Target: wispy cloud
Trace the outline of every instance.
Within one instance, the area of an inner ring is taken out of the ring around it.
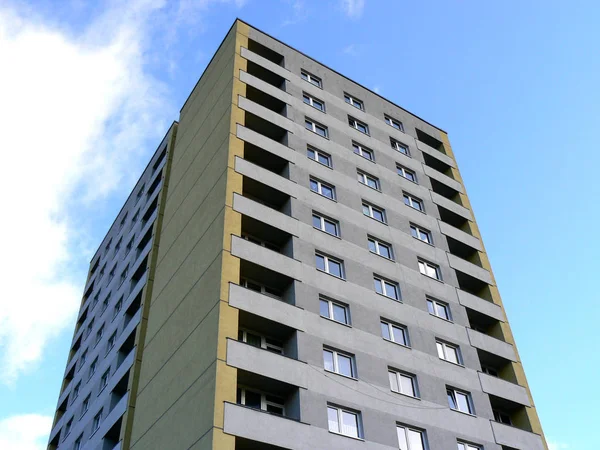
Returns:
[[[305,0],[285,0],[285,3],[291,4],[291,14],[288,19],[284,20],[281,25],[283,27],[287,26],[294,25],[303,21],[309,16],[309,11],[304,1]]]
[[[556,441],[548,440],[548,444],[549,450],[566,450],[570,448],[569,444],[561,443]]]
[[[379,94],[381,94],[382,90],[380,86],[379,85],[375,85],[372,90],[376,93]]]
[[[33,414],[23,415],[13,416],[0,420],[0,448],[14,450],[42,450],[46,448],[47,439],[52,422],[52,417]]]
[[[341,0],[341,5],[343,10],[347,16],[353,19],[361,18],[365,5],[365,0]]]
[[[348,45],[342,49],[342,53],[351,56],[355,57],[359,55],[359,50],[358,46],[354,44],[349,44],[351,45]]]

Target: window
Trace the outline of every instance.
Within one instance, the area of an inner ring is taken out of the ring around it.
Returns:
[[[343,261],[330,257],[326,255],[317,253],[315,256],[316,258],[316,265],[317,269],[321,271],[342,279],[344,278],[344,272]]]
[[[378,190],[380,190],[380,184],[379,179],[373,176],[361,171],[357,171],[357,175],[358,179],[359,182],[372,188]]]
[[[363,102],[348,94],[344,94],[344,96],[345,102],[355,107],[360,110],[364,110],[364,106]]]
[[[257,245],[264,247],[277,252],[280,252],[281,250],[279,246],[270,242],[264,240],[243,232],[241,235],[242,238]]]
[[[277,298],[281,298],[283,294],[280,290],[245,278],[241,278],[240,285],[248,289],[250,289],[260,293],[266,295]]]
[[[429,313],[433,315],[441,318],[450,321],[451,319],[450,313],[448,305],[444,303],[434,299],[427,299],[427,304]]]
[[[418,226],[411,224],[410,226],[411,234],[413,237],[429,244],[433,244],[432,236],[430,232]]]
[[[506,413],[495,409],[493,409],[494,420],[497,422],[508,425],[512,425],[512,421],[509,414]]]
[[[422,201],[410,195],[405,193],[403,196],[404,198],[404,202],[406,205],[411,207],[419,211],[424,212],[424,207]]]
[[[238,331],[238,340],[245,343],[255,347],[264,349],[273,353],[283,354],[283,343],[275,339],[270,338],[259,334],[253,331],[244,330],[243,328]]]
[[[417,181],[416,175],[415,172],[402,166],[398,165],[397,166],[397,174],[408,180],[416,183]]]
[[[83,434],[81,434],[76,440],[74,443],[73,450],[81,450],[82,447],[81,446],[83,439]]]
[[[116,331],[112,333],[107,342],[107,349],[106,353],[108,354],[115,344],[117,336],[117,331]]]
[[[131,226],[131,228],[133,228],[137,222],[139,217],[139,209],[134,215],[132,219]]]
[[[94,295],[90,308],[92,311],[97,304],[99,300],[99,296],[101,292],[100,290]]]
[[[441,274],[439,266],[436,265],[423,260],[418,260],[419,269],[422,274],[435,279],[441,281]]]
[[[101,391],[107,386],[110,375],[110,369],[107,369],[102,376],[100,382],[100,391]]]
[[[370,161],[374,161],[374,152],[371,150],[357,143],[353,142],[352,144],[354,153]]]
[[[330,319],[337,322],[349,325],[349,310],[348,306],[320,296],[320,314],[322,317]]]
[[[135,234],[129,241],[127,245],[126,246],[124,256],[125,257],[128,255],[131,250],[133,246],[134,238],[135,240]]]
[[[332,235],[339,237],[340,235],[339,222],[333,219],[327,218],[323,216],[318,213],[313,212],[313,227],[320,230]]]
[[[354,118],[350,116],[348,116],[348,122],[350,126],[351,127],[363,133],[368,135],[369,133],[369,129],[367,124],[361,122]]]
[[[354,357],[349,354],[342,353],[332,349],[323,348],[324,370],[348,377],[355,378],[354,361]]]
[[[325,105],[323,101],[317,99],[306,93],[303,93],[303,99],[304,103],[313,107],[323,112],[325,112]]]
[[[394,370],[389,370],[388,372],[390,384],[391,391],[414,397],[418,397],[416,386],[415,376],[410,374]]]
[[[82,404],[82,411],[81,415],[83,416],[87,411],[89,407],[91,395],[90,393],[84,400]]]
[[[142,185],[138,191],[136,195],[136,199],[135,204],[137,204],[142,197],[145,191],[145,186],[143,183]]]
[[[99,273],[98,280],[100,280],[103,276],[105,272],[106,268],[106,263],[105,263],[102,268],[101,268]]]
[[[78,397],[80,390],[81,386],[81,382],[80,380],[75,386],[72,392],[72,396],[71,402],[72,402]]]
[[[92,318],[88,324],[87,328],[86,329],[86,338],[91,334],[94,324],[94,318]]]
[[[119,231],[123,228],[125,224],[127,219],[128,214],[127,211],[121,220],[119,226]]]
[[[89,370],[89,377],[87,378],[91,378],[94,374],[97,368],[98,364],[98,357],[96,357],[92,362],[90,365]]]
[[[114,278],[116,266],[114,266],[109,273],[107,282],[108,281],[110,284],[110,281]]]
[[[376,206],[363,202],[362,206],[363,214],[376,220],[383,223],[386,223],[386,217],[385,210]]]
[[[368,237],[368,244],[370,252],[374,253],[385,258],[392,260],[394,259],[393,252],[391,244],[386,243],[377,239],[373,237]]]
[[[122,236],[117,242],[114,249],[114,254],[116,255],[120,249],[122,244]]]
[[[97,345],[100,341],[103,335],[104,331],[104,325],[102,325],[99,329],[96,334],[95,341],[95,345]]]
[[[111,246],[112,242],[112,237],[108,242],[105,247],[105,254],[107,254]]]
[[[101,314],[107,309],[110,301],[111,294],[109,293],[105,298],[103,301],[102,305]]]
[[[391,147],[395,150],[407,156],[411,156],[409,151],[408,146],[397,141],[393,139],[390,139]]]
[[[328,137],[328,131],[327,127],[316,122],[310,119],[306,118],[305,121],[305,127],[306,129],[326,138]]]
[[[482,372],[490,376],[496,377],[498,378],[499,376],[498,371],[495,369],[488,366],[486,366],[482,365]]]
[[[324,165],[330,168],[332,167],[332,159],[330,155],[315,148],[308,145],[307,150],[307,156],[311,159]]]
[[[460,450],[482,450],[482,447],[478,445],[471,444],[464,442],[459,442],[461,441],[457,442],[457,449]]]
[[[244,388],[237,388],[237,403],[248,407],[265,411],[279,415],[284,415],[284,408],[285,400],[279,397],[262,393]]]
[[[397,283],[375,276],[374,279],[374,283],[375,289],[377,293],[396,300],[400,301],[400,291]]]
[[[101,423],[102,415],[102,410],[100,410],[94,417],[92,427],[92,433],[93,433],[99,429]]]
[[[404,131],[403,126],[401,122],[386,115],[384,117],[386,123],[396,129],[400,131]]]
[[[73,418],[71,418],[66,424],[64,430],[64,436],[63,440],[69,435],[72,427],[73,422]]]
[[[120,276],[120,284],[123,284],[127,278],[128,274],[129,266],[128,264],[122,272]]]
[[[425,436],[423,431],[402,425],[397,425],[397,432],[399,443],[399,450],[426,450],[425,441]]]
[[[301,72],[301,78],[306,81],[320,88],[322,88],[322,83],[321,79],[303,70]]]
[[[79,367],[78,370],[81,369],[81,368],[85,363],[87,355],[87,349],[83,351],[80,357],[79,363]]]
[[[319,194],[332,200],[335,200],[336,196],[335,195],[335,188],[334,186],[313,178],[310,178],[310,189],[314,192]]]
[[[356,438],[361,438],[360,421],[360,413],[351,411],[343,408],[328,405],[328,427],[330,432]]]
[[[115,305],[113,315],[113,320],[117,316],[121,309],[122,308],[123,298],[121,298]]]
[[[437,350],[439,358],[458,365],[462,364],[460,354],[459,347],[440,341],[436,341]]]
[[[405,346],[409,347],[408,335],[406,327],[381,320],[381,325],[382,337],[386,340]]]
[[[473,415],[474,411],[470,394],[469,393],[451,388],[447,388],[447,395],[450,408],[457,411]]]

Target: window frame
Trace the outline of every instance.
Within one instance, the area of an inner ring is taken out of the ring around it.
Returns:
[[[307,145],[307,158],[322,165],[331,169],[333,168],[332,159],[331,155],[311,145]],[[321,161],[319,157],[323,157],[328,163],[326,164]],[[310,156],[311,151],[314,155],[314,158]]]
[[[443,282],[443,280],[440,266],[434,263],[428,261],[419,257],[418,260],[419,271],[421,274],[437,281]],[[428,269],[435,271],[435,277],[428,273]]]
[[[316,270],[320,272],[325,273],[339,279],[345,280],[345,269],[343,260],[326,254],[318,251],[315,251],[315,264]],[[330,272],[329,264],[331,260],[332,261],[339,264],[340,268],[340,276],[337,275]],[[320,257],[324,258],[324,269],[319,269],[316,259]]]
[[[73,450],[81,450],[81,445],[83,441],[83,433],[81,433],[77,439],[74,442]]]
[[[483,450],[483,446],[476,444],[474,444],[460,440],[457,440],[457,449],[460,450]]]
[[[400,370],[394,368],[388,367],[388,378],[390,382],[390,389],[392,392],[407,396],[413,398],[420,399],[420,396],[418,388],[416,375]],[[412,394],[403,391],[403,385],[401,379],[402,377],[410,381],[412,390]],[[392,377],[395,377],[398,390],[394,390],[394,386],[392,384]]]
[[[103,323],[99,329],[98,329],[96,333],[94,346],[98,345],[102,338],[104,334],[105,325]]]
[[[364,102],[361,100],[345,92],[344,93],[344,97],[345,103],[350,105],[361,111],[365,112]]]
[[[407,180],[416,184],[418,184],[416,172],[411,169],[406,168],[406,167],[399,164],[396,164],[397,174],[403,178]],[[405,175],[409,173],[412,178],[412,179],[409,177]]]
[[[373,275],[374,288],[376,293],[385,297],[396,301],[401,302],[402,300],[401,292],[399,284],[396,282],[380,276],[376,274]],[[388,289],[387,288],[388,284],[392,288],[393,288],[396,295],[395,296],[391,296],[387,294]],[[378,281],[381,286],[381,292],[378,291],[377,286]]]
[[[268,286],[263,283],[250,279],[246,277],[241,277],[239,286],[240,286],[253,291],[258,292],[264,295],[281,300],[283,297],[283,293],[277,289],[270,286]],[[254,289],[248,286],[250,283],[260,288],[260,290]],[[280,294],[278,295],[273,292],[278,291]]]
[[[98,357],[97,357],[90,363],[89,367],[89,371],[88,380],[92,378],[96,372],[98,365]]]
[[[248,391],[254,394],[260,395],[261,404],[259,410],[266,413],[276,415],[281,417],[285,417],[285,399],[273,394],[267,393],[261,390],[252,388],[248,388],[244,386],[238,386],[236,392],[236,397],[239,390],[239,399],[241,403],[237,403],[237,398],[236,399],[236,403],[244,406],[248,408],[257,409],[252,406],[246,405],[246,395]],[[274,406],[282,409],[281,414],[272,411],[268,411],[268,406]],[[278,399],[278,401],[282,401],[282,403],[277,403],[274,399]],[[271,397],[271,400],[267,399],[267,397]]]
[[[357,374],[357,370],[356,366],[355,355],[347,352],[341,351],[331,347],[324,346],[322,354],[323,354],[323,360],[324,370],[327,372],[336,374],[344,377],[349,378],[356,380],[358,379]],[[340,371],[340,366],[339,357],[347,358],[349,361],[350,371],[350,375],[346,375]],[[327,369],[325,365],[325,354],[326,352],[331,354],[333,365],[333,370]]]
[[[315,109],[320,111],[325,114],[326,110],[325,102],[315,97],[308,93],[303,91],[303,103],[314,108]],[[314,105],[317,103],[321,105],[322,109]]]
[[[313,211],[312,214],[312,222],[313,228],[335,237],[340,238],[341,234],[340,223],[336,220],[327,216],[323,215],[319,212]],[[335,235],[327,231],[327,227],[325,225],[326,222],[330,223],[335,228]],[[320,227],[315,227],[315,219],[319,219]]]
[[[336,189],[334,185],[323,181],[317,178],[310,176],[309,179],[309,187],[312,192],[317,194],[332,201],[336,201],[337,196],[336,195]],[[332,197],[328,197],[327,195],[323,194],[323,186],[328,187],[332,193]],[[313,182],[317,184],[317,190],[315,190],[311,187]]]
[[[248,329],[244,328],[238,328],[238,341],[257,348],[268,351],[275,354],[284,355],[284,343],[275,338],[270,337],[253,330]],[[260,338],[261,342],[259,347],[256,346],[248,342],[248,333]],[[267,340],[271,340],[271,342],[267,342]],[[242,337],[240,340],[240,333]]]
[[[362,424],[361,412],[347,408],[328,403],[327,406],[328,430],[330,433],[355,439],[364,440],[364,434]],[[355,416],[356,431],[356,435],[343,433],[343,413]],[[329,414],[330,410],[336,412],[336,418],[337,430],[332,430],[330,425]]]
[[[83,400],[82,405],[82,409],[81,416],[79,417],[83,417],[89,409],[89,405],[91,400],[91,393]]]
[[[100,428],[102,421],[102,417],[103,409],[102,407],[94,417],[92,423],[92,435]]]
[[[326,139],[329,139],[329,136],[328,127],[308,117],[305,117],[305,129],[313,133]],[[323,134],[317,132],[317,128],[323,130]],[[306,125],[310,124],[310,127]]]
[[[403,424],[397,423],[396,426],[397,430],[398,444],[400,450],[428,450],[428,445],[426,435],[426,431],[418,428]],[[420,435],[420,448],[413,448],[411,442],[409,438],[408,431]],[[400,429],[404,429],[404,446],[401,441],[400,436]]]
[[[114,347],[116,343],[117,337],[117,330],[115,330],[108,339],[107,342],[107,347],[106,354],[108,354]]]
[[[352,116],[348,115],[348,122],[349,126],[357,131],[362,133],[368,136],[370,136],[369,125],[357,119]],[[360,129],[360,127],[364,128],[364,131]]]
[[[320,294],[319,299],[319,313],[320,317],[348,326],[351,326],[351,321],[350,310],[349,305],[327,297]],[[334,306],[338,306],[340,308],[344,311],[344,315],[345,321],[340,321],[335,318]],[[327,304],[327,316],[324,316],[322,313],[321,305],[325,303]]]
[[[352,141],[353,153],[371,162],[375,163],[375,152],[371,149],[355,141]],[[365,154],[371,155],[369,156],[371,157],[366,157]]]
[[[301,69],[301,76],[300,74],[301,79],[307,82],[312,85],[322,89],[323,87],[322,79],[303,69]]]
[[[395,261],[395,257],[393,247],[393,245],[377,238],[371,235],[367,235],[368,241],[368,246],[370,253],[377,255],[391,261]],[[384,255],[380,253],[380,247],[384,247],[388,249],[389,257]],[[374,250],[370,247],[373,242]]]
[[[403,193],[404,204],[409,207],[422,213],[425,213],[425,209],[423,200],[408,193],[404,192]],[[419,204],[419,207],[416,207],[415,204]]]
[[[385,209],[363,200],[362,203],[362,210],[364,215],[380,223],[387,224],[387,215]],[[373,215],[373,211],[378,211],[381,215],[383,220],[378,219]],[[367,208],[370,214],[365,214],[365,208]]]
[[[410,223],[411,236],[416,239],[420,241],[433,246],[433,238],[432,234],[429,230],[425,229],[420,226],[413,223]],[[425,240],[420,238],[421,234],[427,235],[428,239],[429,240]]]
[[[512,420],[512,419],[509,414],[504,411],[492,408],[493,415],[494,419],[495,422],[511,426],[513,425]],[[503,415],[504,417],[509,420],[504,420]]]
[[[448,402],[451,410],[470,415],[475,417],[475,409],[473,403],[472,397],[470,392],[448,386],[446,386]],[[467,411],[461,409],[458,399],[459,395],[463,397],[465,404],[467,408]],[[454,403],[454,407],[452,406]]]
[[[448,322],[452,322],[452,316],[449,304],[428,296],[426,299],[428,311],[430,315],[437,317]],[[445,317],[438,314],[438,307],[445,311]],[[432,306],[430,309],[430,305]]]
[[[460,346],[438,339],[436,339],[436,346],[437,352],[439,359],[447,362],[453,364],[460,366],[464,366],[463,364],[462,355],[460,350]],[[457,362],[451,361],[453,360],[448,359],[447,355],[448,355],[447,349],[452,349],[456,358]],[[440,352],[440,348],[443,350]]]
[[[392,149],[408,157],[411,157],[409,146],[393,138],[390,138],[390,142]],[[406,150],[404,151],[400,150],[402,149]]]
[[[394,343],[402,346],[407,348],[411,348],[409,335],[407,327],[403,325],[381,318],[380,321],[380,329],[382,333],[382,338],[386,341]],[[398,329],[403,338],[403,342],[398,342],[395,338],[394,329]],[[387,333],[389,336],[389,338],[384,335],[383,330],[384,325],[387,329]]]
[[[381,184],[379,178],[364,171],[357,168],[357,177],[359,183],[377,191],[381,192]],[[374,185],[369,184],[369,182],[373,183]]]
[[[105,371],[102,375],[100,381],[100,386],[99,393],[103,391],[106,387],[110,378],[110,367],[105,370]]]
[[[404,133],[404,129],[403,124],[402,122],[386,114],[384,114],[384,119],[385,123],[395,129]]]

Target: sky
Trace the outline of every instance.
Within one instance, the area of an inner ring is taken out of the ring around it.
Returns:
[[[551,0],[485,2],[474,0],[143,0],[55,1],[0,0],[0,122],[3,163],[0,191],[4,192],[0,225],[0,281],[4,289],[0,297],[0,448],[11,450],[45,449],[90,259],[150,157],[236,17],[297,48],[448,132],[478,221],[551,450],[597,450],[600,359],[596,321],[600,313],[600,300],[597,288],[600,244],[589,237],[600,218],[598,210],[600,152],[594,151],[599,130],[600,102],[600,2],[580,0],[568,3]]]

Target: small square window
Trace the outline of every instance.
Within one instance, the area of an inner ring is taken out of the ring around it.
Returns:
[[[348,116],[348,122],[350,126],[351,127],[359,131],[360,132],[368,135],[369,133],[369,129],[368,125],[350,116]]]
[[[360,413],[339,407],[328,405],[328,428],[330,432],[356,438],[362,438],[361,424],[360,417]]]
[[[66,424],[64,430],[64,435],[63,440],[69,435],[72,428],[73,420],[73,418],[71,418]]]
[[[413,237],[429,244],[433,245],[433,241],[432,237],[431,232],[420,227],[416,225],[411,224],[410,226],[411,234]]]
[[[320,111],[325,112],[325,104],[323,101],[316,98],[306,93],[303,93],[303,99],[304,103],[317,109]]]
[[[81,450],[82,448],[83,434],[81,434],[75,441],[74,443],[73,450]]]
[[[364,111],[364,106],[363,102],[348,94],[344,94],[344,96],[345,102],[355,107],[360,110]]]
[[[510,416],[508,413],[495,409],[493,409],[493,413],[494,419],[496,422],[508,425],[512,425],[512,421]]]
[[[115,344],[117,336],[117,331],[114,331],[112,335],[109,338],[107,342],[107,349],[106,353],[108,354]]]
[[[413,397],[419,397],[418,395],[416,383],[416,378],[414,375],[399,371],[391,369],[388,372],[390,385],[390,389],[394,392]]]
[[[454,345],[438,340],[436,343],[437,350],[439,358],[457,365],[462,365],[461,355],[458,347]]]
[[[391,145],[392,148],[397,151],[407,156],[411,156],[409,151],[408,146],[397,141],[393,139],[390,139]]]
[[[89,374],[89,378],[91,378],[94,374],[97,368],[98,364],[98,360],[97,356],[91,364],[90,363]]]
[[[121,298],[115,305],[113,313],[113,319],[116,318],[122,307],[123,302],[123,298]]]
[[[83,400],[82,405],[82,411],[81,415],[83,416],[87,411],[89,408],[90,401],[91,397],[91,394],[90,394]]]
[[[102,376],[100,382],[100,391],[101,391],[107,386],[110,375],[110,369],[109,370],[108,368]]]
[[[397,166],[397,174],[404,178],[415,183],[417,183],[416,173],[413,171],[402,166],[398,165]]]
[[[400,131],[404,131],[403,126],[401,122],[386,115],[384,117],[387,124]]]
[[[398,284],[394,282],[385,279],[378,276],[374,276],[374,283],[375,289],[377,293],[393,299],[399,301],[400,299],[400,290]]]
[[[419,270],[422,274],[435,279],[442,282],[441,272],[439,266],[423,260],[418,260]]]
[[[72,392],[71,397],[71,402],[72,402],[78,397],[80,390],[81,386],[81,382],[78,382],[75,386]]]
[[[128,213],[126,212],[122,219],[121,220],[119,226],[119,231],[123,228],[127,220]]]
[[[362,203],[363,214],[376,220],[383,223],[386,223],[386,214],[384,209],[378,207],[368,203],[364,202]]]
[[[317,269],[321,271],[342,279],[344,279],[344,268],[343,261],[328,256],[323,254],[316,253],[315,257],[316,259],[316,265]]]
[[[310,189],[314,192],[332,200],[335,200],[336,196],[335,195],[335,188],[334,186],[316,179],[311,177],[310,180]]]
[[[474,414],[474,410],[470,393],[462,391],[452,388],[447,388],[447,396],[449,405],[451,409],[465,413],[473,415]]]
[[[320,315],[331,320],[348,325],[349,325],[349,310],[348,306],[338,302],[332,300],[325,297],[320,297],[319,301],[320,303]]]
[[[460,450],[482,450],[482,447],[478,445],[468,443],[459,441],[457,443],[457,449]]]
[[[93,433],[99,429],[101,423],[102,415],[102,410],[100,410],[94,417],[92,425],[92,433]]]
[[[104,325],[102,325],[98,330],[96,334],[95,341],[95,345],[97,345],[100,341],[103,335],[104,331]]]
[[[404,193],[403,195],[404,201],[405,204],[419,211],[424,212],[424,208],[422,200],[419,199],[408,194]]]
[[[307,154],[308,158],[313,160],[317,162],[330,168],[332,167],[332,159],[330,155],[322,151],[308,145],[307,150]]]
[[[449,321],[451,320],[449,305],[434,299],[427,299],[427,304],[429,313],[433,315]]]
[[[368,236],[368,245],[370,252],[391,260],[394,260],[392,245],[373,237]]]
[[[316,122],[311,119],[306,118],[305,121],[305,127],[306,129],[315,133],[323,137],[328,138],[328,129],[327,127]]]
[[[324,216],[318,213],[313,212],[313,227],[320,230],[339,238],[340,234],[339,222],[333,219]]]
[[[365,147],[360,144],[353,142],[352,144],[354,153],[370,161],[374,161],[374,153],[372,150]]]
[[[302,70],[301,73],[301,78],[306,81],[320,88],[322,88],[322,80],[314,75],[313,75],[306,71]]]
[[[378,178],[374,176],[361,171],[357,171],[357,176],[360,183],[370,187],[373,189],[380,190],[380,182]]]
[[[126,281],[128,274],[129,269],[129,265],[127,265],[122,272],[120,276],[120,284],[122,284]]]
[[[386,340],[405,346],[409,346],[407,327],[382,320],[381,323],[381,327],[382,337]]]
[[[401,425],[397,425],[397,432],[399,443],[399,450],[426,450],[426,441],[425,432],[408,426]]]
[[[354,368],[355,364],[353,355],[348,354],[324,347],[323,352],[324,366],[325,370],[331,372],[348,377],[355,378],[355,370]]]

